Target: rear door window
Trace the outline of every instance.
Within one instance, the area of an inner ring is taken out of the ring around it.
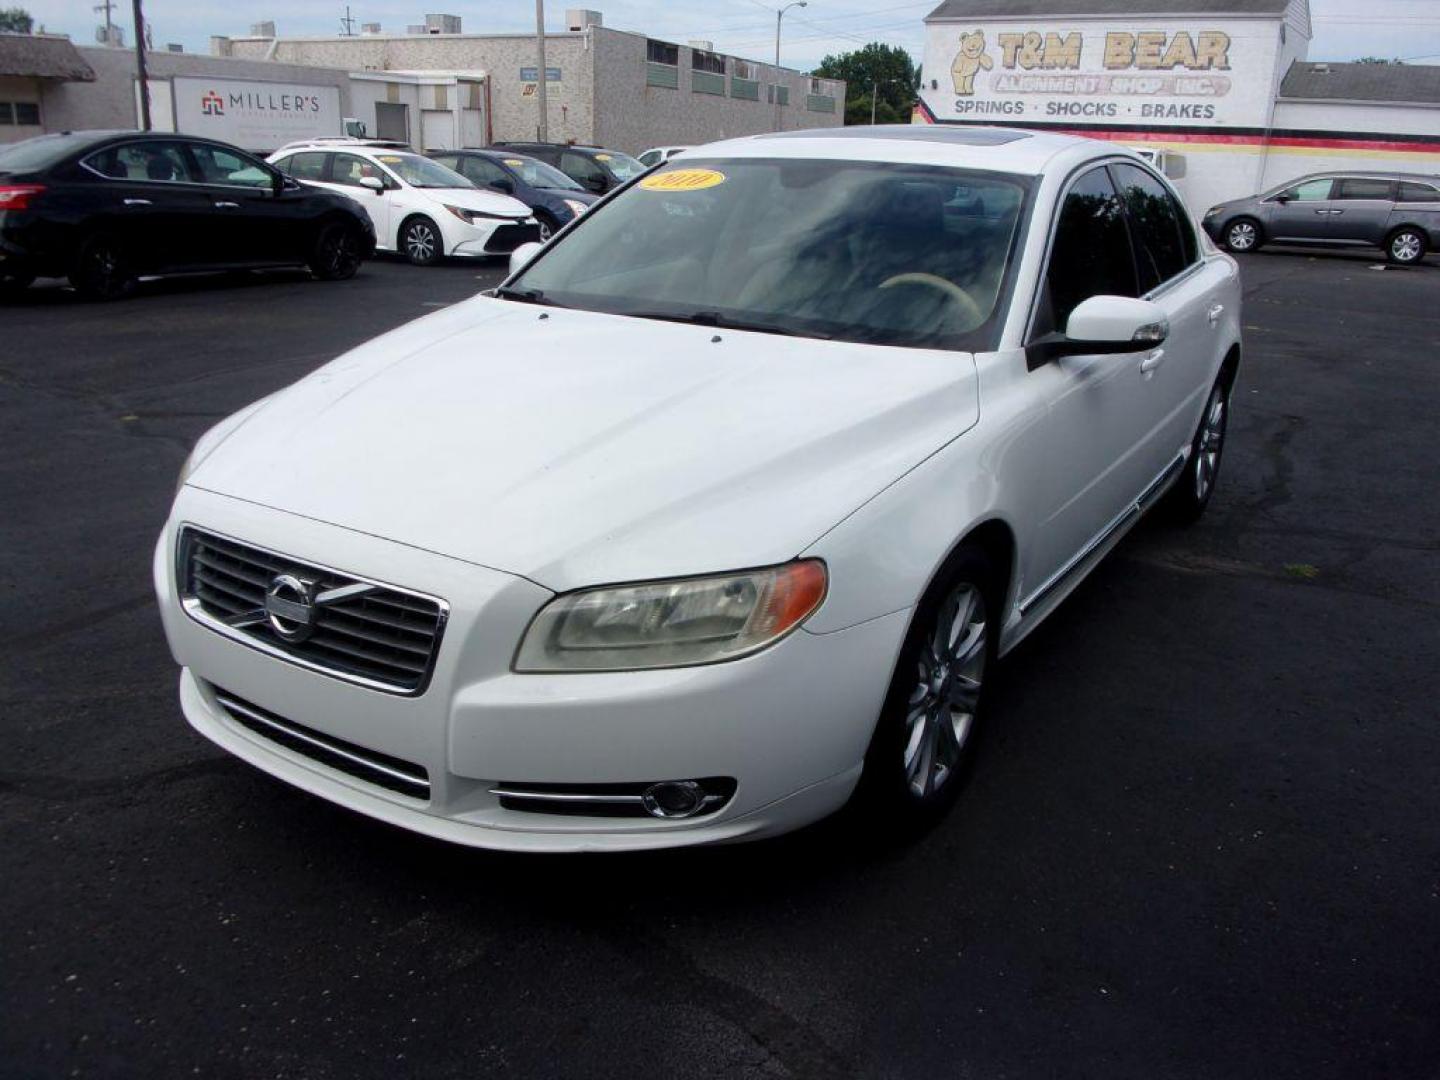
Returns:
[[[1341,200],[1394,200],[1394,185],[1391,181],[1380,179],[1354,178],[1342,178],[1337,183],[1334,198]]]
[[[1134,244],[1142,295],[1179,274],[1195,260],[1196,244],[1193,232],[1170,192],[1159,180],[1142,168],[1124,163],[1112,166],[1121,198],[1125,206]]]
[[[1405,203],[1428,202],[1440,202],[1440,189],[1428,184],[1406,181],[1401,181],[1396,201]]]
[[[322,152],[303,152],[292,155],[281,162],[280,167],[285,174],[297,180],[314,181],[325,181],[325,163],[327,154]]]
[[[1107,170],[1099,166],[1076,180],[1061,205],[1045,281],[1049,309],[1041,320],[1040,331],[1063,330],[1072,311],[1081,301],[1097,295],[1139,296],[1126,214]]]
[[[137,141],[109,147],[86,159],[84,164],[93,171],[110,178],[140,182],[192,182],[196,180],[181,144],[177,142]]]

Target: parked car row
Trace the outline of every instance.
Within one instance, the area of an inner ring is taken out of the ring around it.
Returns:
[[[41,136],[0,149],[0,292],[25,289],[38,277],[66,277],[85,296],[107,299],[128,295],[141,277],[219,270],[305,267],[320,279],[349,278],[374,251],[395,252],[416,265],[432,265],[444,258],[501,256],[530,241],[546,241],[607,192],[646,171],[634,158],[601,148],[532,144],[420,154],[389,140],[337,137],[288,144],[265,160],[222,142],[176,134],[132,131],[93,131]]]

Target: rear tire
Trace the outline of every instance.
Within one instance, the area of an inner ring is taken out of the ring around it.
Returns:
[[[1192,442],[1191,451],[1181,476],[1166,494],[1160,505],[1164,515],[1176,524],[1191,524],[1202,516],[1214,491],[1218,479],[1228,422],[1230,391],[1226,374],[1222,372],[1207,400],[1197,431]]]
[[[316,237],[308,263],[309,269],[315,278],[325,281],[347,280],[354,277],[362,261],[362,243],[359,229],[355,226],[344,222],[331,222],[322,226]]]
[[[995,663],[1001,613],[1000,578],[986,551],[968,544],[953,554],[916,610],[865,759],[864,771],[851,804],[865,829],[875,828],[880,840],[904,840],[933,825],[950,809],[965,782],[984,708],[986,676]]]
[[[137,277],[123,245],[112,233],[95,233],[82,243],[69,276],[70,283],[82,296],[97,300],[113,300],[123,298],[133,292],[137,284]]]
[[[432,220],[423,216],[416,216],[406,221],[400,231],[399,244],[401,252],[411,264],[419,266],[430,266],[438,262],[443,256],[444,241],[441,232]]]
[[[1227,224],[1223,235],[1225,248],[1232,253],[1243,253],[1256,250],[1263,244],[1260,224],[1254,218],[1240,217]]]
[[[1405,226],[1396,230],[1387,238],[1386,245],[1387,259],[1392,263],[1398,265],[1414,265],[1423,259],[1428,247],[1425,234],[1420,230],[1411,226]]]

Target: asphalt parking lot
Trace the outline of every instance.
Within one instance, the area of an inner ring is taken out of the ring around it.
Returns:
[[[86,305],[55,285],[0,308],[0,733],[0,1075],[10,1076],[521,1077],[1424,1077],[1440,1069],[1440,511],[1435,445],[1440,403],[1440,261],[1409,270],[1381,269],[1369,255],[1304,255],[1269,249],[1244,258],[1247,342],[1220,488],[1205,520],[1188,532],[1145,523],[1003,667],[977,769],[953,816],[911,847],[877,853],[835,823],[761,845],[644,856],[557,858],[497,856],[421,840],[290,789],[222,753],[185,725],[149,585],[149,557],[187,447],[212,422],[381,331],[495,283],[497,269],[369,263],[351,283],[232,276],[148,285],[130,302]]]

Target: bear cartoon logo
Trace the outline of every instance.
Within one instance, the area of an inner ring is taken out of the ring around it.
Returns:
[[[993,60],[986,52],[985,36],[983,30],[978,29],[972,33],[961,35],[959,49],[952,66],[955,94],[962,96],[971,96],[974,92],[974,76],[982,69],[989,71],[993,68]]]

